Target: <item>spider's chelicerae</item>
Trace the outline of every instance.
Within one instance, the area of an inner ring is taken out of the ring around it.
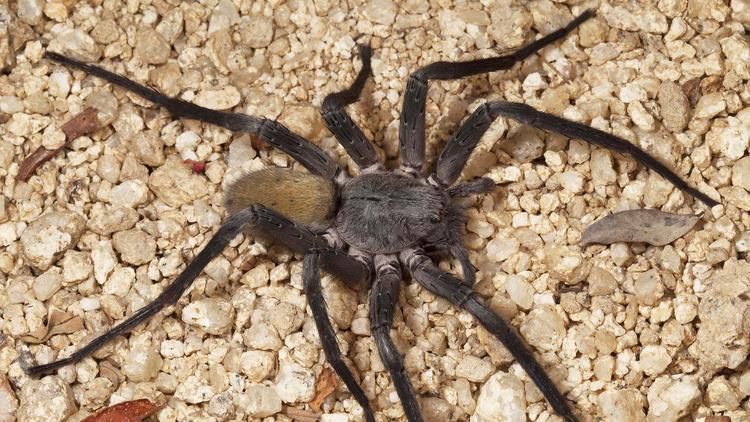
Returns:
[[[423,177],[425,142],[425,107],[429,80],[447,80],[507,69],[575,29],[594,14],[588,10],[560,29],[537,40],[510,55],[460,62],[435,62],[410,74],[404,97],[399,132],[401,167],[389,170],[379,163],[374,149],[345,109],[358,99],[370,73],[371,48],[360,46],[362,66],[351,88],[326,96],[321,109],[327,126],[361,170],[359,176],[349,177],[320,149],[274,120],[208,109],[177,99],[168,98],[152,89],[105,70],[50,52],[45,57],[104,79],[166,108],[171,114],[221,126],[232,131],[252,133],[299,161],[310,173],[272,168],[244,175],[226,191],[226,206],[231,214],[200,253],[162,294],[153,302],[67,358],[27,369],[30,374],[42,374],[81,360],[118,335],[122,335],[178,299],[209,262],[238,234],[245,230],[261,233],[304,256],[304,288],[320,337],[327,360],[362,407],[367,421],[374,421],[374,414],[365,394],[342,359],[322,295],[319,271],[323,268],[347,282],[372,281],[370,300],[370,326],[382,361],[392,377],[408,421],[423,420],[414,390],[404,369],[403,359],[389,335],[404,271],[422,287],[470,313],[507,347],[557,412],[568,421],[578,420],[568,403],[515,332],[474,293],[475,270],[462,243],[465,217],[459,198],[490,191],[495,185],[488,177],[456,183],[477,142],[497,117],[509,117],[535,127],[629,154],[705,204],[714,206],[717,202],[687,185],[681,178],[639,148],[613,135],[536,110],[524,104],[500,101],[487,102],[472,113],[446,145],[438,159],[433,174]],[[462,265],[462,280],[437,268],[432,257],[450,254]]]

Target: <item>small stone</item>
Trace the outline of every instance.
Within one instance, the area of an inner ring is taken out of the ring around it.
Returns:
[[[122,260],[134,265],[141,265],[149,262],[155,257],[156,247],[156,242],[146,233],[137,229],[133,229],[115,233],[113,237],[113,244],[115,249],[121,256]]]
[[[240,21],[240,16],[234,4],[231,0],[220,0],[212,12],[208,28],[208,33],[209,35],[215,32],[228,29],[233,25]]]
[[[276,330],[267,323],[259,322],[260,323],[255,323],[243,333],[243,336],[247,345],[255,349],[275,351],[280,350],[283,344]]]
[[[282,401],[277,392],[273,388],[258,384],[247,385],[244,392],[235,398],[235,403],[238,407],[251,416],[257,418],[264,418],[279,413],[282,409]]]
[[[247,376],[249,381],[254,382],[261,382],[271,375],[275,368],[276,359],[274,354],[270,352],[256,350],[252,350],[243,353],[240,359],[241,371]]]
[[[663,376],[656,379],[649,389],[647,395],[649,408],[648,415],[649,420],[666,420],[675,421],[689,414],[694,405],[700,401],[701,393],[698,383],[692,376],[682,376],[676,379],[671,376]]]
[[[559,349],[566,334],[565,323],[558,313],[552,308],[547,306],[541,306],[533,309],[527,316],[522,323],[520,329],[521,333],[529,344],[542,351],[556,352]]]
[[[134,180],[127,180],[113,187],[109,196],[109,202],[116,207],[122,207],[134,209],[146,203],[148,199],[148,193],[149,191],[146,183],[140,180],[132,179]]]
[[[62,261],[63,271],[63,281],[66,286],[87,279],[92,273],[93,268],[89,254],[76,251],[67,251]]]
[[[240,24],[241,27],[254,29],[251,31],[241,31],[241,36],[244,43],[251,48],[264,48],[268,46],[273,39],[274,31],[274,27],[272,18],[264,16],[249,16],[244,18]]]
[[[488,258],[492,261],[498,263],[502,262],[511,257],[519,251],[520,243],[516,238],[504,238],[499,236],[487,243],[486,252]]]
[[[86,62],[98,62],[101,56],[101,49],[90,35],[81,29],[63,25],[56,25],[52,27],[52,36],[47,50],[60,52]]]
[[[197,105],[214,110],[227,110],[239,104],[241,100],[240,92],[233,86],[229,85],[219,89],[205,89],[200,91],[194,98],[193,102]]]
[[[76,244],[85,227],[85,221],[79,214],[67,211],[54,211],[41,216],[28,225],[21,235],[20,241],[23,255],[34,268],[42,271],[46,270],[70,248]]]
[[[117,264],[117,258],[112,247],[111,241],[107,240],[103,240],[94,243],[92,247],[91,256],[93,262],[95,278],[99,284],[104,284],[110,274]]]
[[[191,169],[186,166],[178,156],[170,156],[163,165],[154,171],[149,178],[148,183],[149,188],[155,193],[157,197],[172,207],[178,207],[186,203],[191,202],[208,194],[208,186],[205,178],[193,173]]]
[[[175,397],[188,403],[193,404],[203,403],[209,401],[215,394],[212,387],[208,385],[197,376],[192,375],[187,377],[183,382],[179,383],[175,392]]]
[[[160,355],[152,344],[150,339],[150,335],[143,335],[131,340],[131,347],[126,355],[121,369],[123,374],[129,378],[132,382],[144,382],[153,379],[157,374],[161,368],[163,361]]]
[[[32,26],[38,24],[43,14],[44,0],[19,0],[17,3],[17,15],[20,20],[25,23]]]
[[[374,0],[367,3],[362,12],[367,19],[374,23],[384,25],[391,25],[395,20],[396,15],[398,11],[398,8],[394,2],[390,0]]]
[[[600,416],[605,420],[612,421],[641,421],[645,420],[645,415],[643,409],[643,402],[641,393],[634,389],[622,389],[620,390],[608,390],[600,394],[597,400],[600,412]]]
[[[531,309],[533,302],[533,296],[535,291],[532,285],[522,277],[515,275],[509,276],[504,285],[509,297],[520,307],[525,310]]]
[[[58,291],[62,288],[62,276],[57,268],[53,268],[38,276],[33,283],[32,288],[37,299],[41,301],[45,301],[53,296]]]
[[[308,105],[286,105],[282,113],[278,120],[285,125],[291,130],[309,140],[314,141],[319,140],[323,133],[324,123],[318,109]]]
[[[740,398],[734,386],[723,376],[719,376],[710,382],[706,390],[705,400],[709,407],[715,412],[735,411],[740,405]]]
[[[134,52],[136,57],[146,64],[163,64],[169,59],[171,48],[169,44],[160,33],[153,29],[148,27],[143,27],[138,30],[136,35]]]
[[[55,375],[35,379],[29,379],[24,383],[19,395],[19,406],[16,416],[20,421],[39,422],[60,422],[65,420],[77,411],[73,392],[65,381]]]
[[[15,418],[19,404],[14,392],[5,376],[0,377],[0,420],[5,421],[13,421]]]
[[[696,118],[711,119],[726,109],[726,102],[720,92],[716,92],[701,96],[695,108],[694,115]]]
[[[566,171],[559,174],[559,180],[562,187],[572,193],[577,194],[583,192],[583,186],[584,180],[583,175],[576,171]]]
[[[102,207],[97,207],[93,209],[88,222],[88,228],[99,235],[107,236],[113,233],[129,229],[135,226],[139,218],[138,214],[134,209],[125,207],[117,207],[106,209]]]
[[[550,270],[552,275],[569,285],[576,284],[584,279],[588,271],[580,252],[566,246],[556,245],[545,248],[545,263]]]
[[[526,395],[523,383],[515,375],[499,372],[494,375],[481,387],[474,414],[472,420],[479,422],[506,421],[522,421],[526,419]]]
[[[657,97],[661,112],[662,122],[667,129],[675,133],[682,132],[687,127],[690,116],[690,104],[688,99],[681,86],[671,81],[665,81],[660,85]]]
[[[589,294],[592,296],[608,296],[619,286],[614,276],[609,271],[597,266],[593,266],[590,271],[588,279],[589,285]]]
[[[735,34],[720,40],[721,47],[728,64],[728,70],[735,73],[738,77],[745,80],[750,79],[750,41],[744,36],[740,34]],[[734,1],[731,3],[744,3],[741,1]]]
[[[640,303],[648,305],[653,305],[664,295],[664,288],[659,274],[657,270],[653,269],[639,275],[636,279],[634,285],[635,293],[636,297]]]
[[[748,191],[750,191],[750,157],[744,157],[735,163],[732,167],[732,184],[735,186],[739,186],[743,188]]]
[[[217,298],[206,298],[188,304],[182,311],[182,320],[186,323],[195,326],[212,335],[220,335],[228,333],[231,328],[234,321],[235,312],[231,303],[223,299]]]
[[[490,376],[494,372],[495,368],[493,364],[487,360],[482,359],[471,355],[468,355],[461,359],[455,369],[456,373],[456,377],[465,378],[472,382],[485,382]]]
[[[657,375],[663,372],[668,367],[672,360],[672,359],[665,347],[654,345],[647,345],[641,350],[640,357],[640,365],[645,374],[649,376]]]
[[[120,297],[125,297],[129,292],[135,280],[135,271],[129,267],[116,267],[107,281],[103,284],[103,293]]]
[[[311,401],[315,394],[315,375],[313,371],[293,362],[283,361],[280,364],[279,370],[275,380],[275,389],[283,403],[291,403],[306,402]]]

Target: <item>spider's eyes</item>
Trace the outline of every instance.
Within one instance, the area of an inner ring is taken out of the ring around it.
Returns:
[[[434,215],[430,217],[430,221],[435,224],[439,223],[440,221],[440,217]]]

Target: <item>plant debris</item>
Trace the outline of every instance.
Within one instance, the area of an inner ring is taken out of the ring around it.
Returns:
[[[702,215],[682,214],[673,214],[651,209],[637,209],[624,211],[609,215],[595,222],[586,229],[581,237],[580,244],[584,246],[594,243],[605,244],[610,244],[618,242],[643,242],[656,246],[667,245],[688,232],[701,219]]]
[[[335,373],[330,367],[326,366],[322,371],[316,382],[316,390],[314,398],[309,403],[311,408],[316,411],[320,411],[322,402],[331,394],[335,391],[338,381],[338,379]]]
[[[84,329],[84,324],[82,318],[59,310],[51,307],[47,320],[46,326],[40,328],[33,332],[20,338],[27,343],[39,344],[45,342],[54,335],[75,333]]]
[[[161,408],[146,399],[137,400],[119,403],[104,409],[84,419],[82,422],[139,422],[155,413]]]
[[[27,181],[37,168],[52,158],[70,142],[79,137],[93,132],[101,126],[97,114],[97,110],[92,107],[88,107],[80,113],[64,124],[61,128],[66,137],[65,143],[62,147],[52,150],[48,150],[42,146],[38,147],[35,151],[24,159],[19,168],[16,178],[19,181]]]

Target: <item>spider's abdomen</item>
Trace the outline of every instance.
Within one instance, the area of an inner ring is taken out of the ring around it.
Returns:
[[[414,246],[438,233],[443,231],[444,219],[449,208],[449,198],[444,192],[410,177],[389,173],[375,173],[362,175],[351,180],[341,190],[341,203],[336,217],[335,226],[340,237],[348,244],[369,253],[393,253]]]

